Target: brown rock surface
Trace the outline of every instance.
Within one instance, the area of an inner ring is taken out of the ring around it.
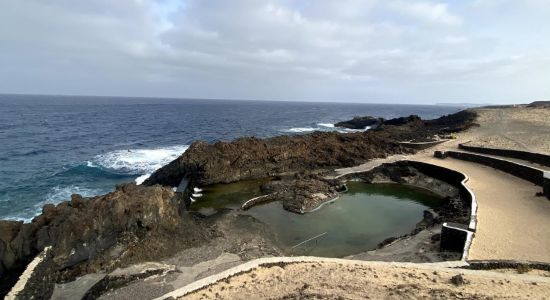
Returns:
[[[476,114],[466,110],[455,114],[424,122],[418,116],[389,120],[377,130],[354,133],[316,132],[311,134],[294,136],[282,136],[266,139],[250,138],[241,138],[231,142],[218,142],[211,144],[201,141],[193,143],[185,153],[169,164],[153,173],[150,178],[145,181],[145,185],[159,184],[177,186],[184,177],[195,184],[202,185],[233,182],[241,180],[264,178],[281,174],[320,169],[327,169],[337,167],[350,167],[374,158],[382,158],[393,154],[410,153],[414,151],[398,144],[399,141],[430,137],[435,134],[459,131],[472,125]]]
[[[43,213],[28,224],[9,221],[0,221],[0,259],[3,273],[1,277],[18,277],[17,270],[22,268],[38,253],[47,246],[52,246],[51,260],[46,263],[50,266],[44,270],[53,281],[70,280],[85,273],[101,270],[109,270],[127,264],[152,259],[157,259],[174,253],[178,250],[200,244],[209,233],[196,224],[194,220],[182,213],[182,208],[174,193],[168,188],[157,186],[149,187],[127,184],[118,186],[114,192],[101,196],[85,199],[78,195],[73,195],[71,201],[63,202],[57,206],[51,205],[44,206]],[[52,292],[35,289],[36,294]]]

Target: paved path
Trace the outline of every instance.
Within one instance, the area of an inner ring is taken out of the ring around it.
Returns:
[[[469,260],[486,259],[509,259],[545,262],[550,263],[550,201],[543,197],[536,197],[536,193],[541,191],[540,187],[529,182],[500,171],[481,165],[449,158],[443,160],[432,158],[427,158],[423,161],[460,171],[468,175],[470,179],[466,185],[475,193],[478,204],[478,224],[469,255]]]

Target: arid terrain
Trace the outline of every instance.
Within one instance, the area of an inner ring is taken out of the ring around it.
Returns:
[[[316,258],[297,259],[288,264],[285,252],[275,243],[270,228],[237,210],[222,212],[208,218],[187,211],[189,194],[174,193],[172,189],[153,184],[158,183],[176,186],[183,177],[192,184],[226,182],[253,178],[276,177],[282,183],[264,187],[284,203],[289,200],[287,210],[297,212],[303,207],[314,207],[328,197],[309,198],[320,188],[330,195],[339,189],[335,179],[352,173],[374,170],[382,164],[410,160],[434,164],[462,172],[470,177],[466,185],[475,193],[478,203],[478,227],[467,258],[474,260],[507,260],[549,263],[550,202],[536,195],[540,189],[531,183],[488,167],[458,160],[433,158],[433,150],[455,150],[459,144],[468,141],[480,146],[527,150],[548,154],[550,147],[550,108],[480,108],[468,113],[426,122],[414,117],[394,119],[372,131],[346,134],[318,133],[296,137],[281,137],[265,140],[249,138],[229,143],[206,144],[199,141],[177,160],[155,173],[147,183],[152,186],[121,185],[114,193],[87,199],[74,195],[71,201],[45,207],[43,214],[29,224],[7,221],[0,222],[1,270],[12,285],[35,255],[41,257],[37,267],[22,274],[25,281],[17,297],[43,297],[55,299],[82,298],[124,299],[168,297],[236,299],[253,298],[283,299],[339,297],[343,299],[386,298],[516,298],[542,299],[549,294],[549,272],[536,270],[480,271],[447,268],[468,266],[458,255],[440,255],[436,238],[441,230],[441,224],[424,225],[412,234],[390,241],[382,248],[349,256],[347,261]],[[369,174],[383,181],[386,175],[397,181],[443,191],[449,189],[443,184],[400,167],[394,171]],[[452,138],[425,150],[415,150],[401,145],[399,141],[424,140],[435,135]],[[265,266],[256,260],[265,257],[280,259]],[[395,264],[390,261],[436,262],[432,264]],[[258,262],[256,267],[244,270],[241,264]],[[49,251],[40,253],[48,245],[54,246]],[[370,264],[364,260],[388,261]],[[309,149],[310,142],[320,146]],[[453,215],[451,210],[438,213]]]

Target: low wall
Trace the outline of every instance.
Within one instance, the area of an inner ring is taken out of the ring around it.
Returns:
[[[465,143],[459,144],[459,148],[465,150],[473,152],[506,157],[515,158],[539,164],[545,166],[550,166],[550,155],[540,154],[542,153],[536,153],[525,151],[504,149],[481,147],[473,146],[469,145],[470,141]]]
[[[241,205],[241,210],[247,210],[252,207],[259,204],[273,200],[268,196],[271,196],[271,194],[267,194],[269,195],[264,195],[253,198],[248,200]]]
[[[459,190],[460,197],[469,205],[470,211],[470,222],[468,225],[468,230],[475,232],[477,221],[476,217],[477,211],[477,202],[474,194],[465,184],[469,179],[466,175],[460,172],[443,167],[418,161],[405,161],[410,165],[426,175],[443,181],[455,187]]]
[[[526,272],[530,269],[535,269],[539,270],[550,271],[550,264],[542,262],[519,261],[511,260],[473,260],[468,262],[469,265],[465,268],[477,270],[482,270],[505,269],[516,269],[523,268]]]
[[[543,193],[549,200],[550,198],[550,172],[544,172],[543,179]]]
[[[437,145],[447,141],[449,140],[437,140],[439,141],[419,142],[399,142],[398,144],[402,145],[406,147],[415,149],[419,150],[423,150]]]
[[[531,182],[539,186],[543,186],[543,181],[544,171],[536,168],[503,159],[495,158],[478,154],[464,152],[452,151],[445,151],[444,156],[477,163],[492,167],[499,170],[509,173],[515,176]]]
[[[398,162],[387,163],[380,165],[406,164],[416,169],[426,175],[443,181],[457,188],[461,199],[467,204],[470,211],[470,223],[461,227],[455,226],[446,226],[446,232],[442,231],[442,240],[445,239],[450,242],[452,240],[462,246],[453,246],[453,251],[457,251],[462,252],[462,260],[466,261],[471,241],[477,225],[477,202],[474,194],[465,184],[469,179],[466,175],[460,172],[440,166],[435,165],[418,161],[403,160]],[[344,175],[339,178],[344,180],[353,178],[362,173],[367,173],[372,171],[372,169],[364,172],[357,172]],[[459,237],[456,241],[454,237]],[[444,235],[449,234],[448,237]],[[459,232],[454,232],[458,230]]]
[[[440,249],[443,251],[447,251],[460,252],[464,251],[465,246],[469,241],[471,233],[465,225],[454,223],[448,223],[443,223],[441,232]]]

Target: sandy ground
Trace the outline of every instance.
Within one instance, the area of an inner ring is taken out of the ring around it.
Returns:
[[[419,265],[406,267],[372,262],[357,263],[353,261],[341,262],[309,262],[275,265],[257,268],[219,281],[177,299],[428,299],[546,299],[550,293],[550,278],[526,275],[506,274],[495,272],[463,270]],[[456,280],[454,284],[451,278],[460,274],[464,281]]]
[[[464,135],[466,137],[471,134],[473,142],[479,145],[484,146],[522,150],[544,153],[550,153],[550,108],[510,108],[506,109],[478,109],[478,122],[482,127],[472,130]]]

